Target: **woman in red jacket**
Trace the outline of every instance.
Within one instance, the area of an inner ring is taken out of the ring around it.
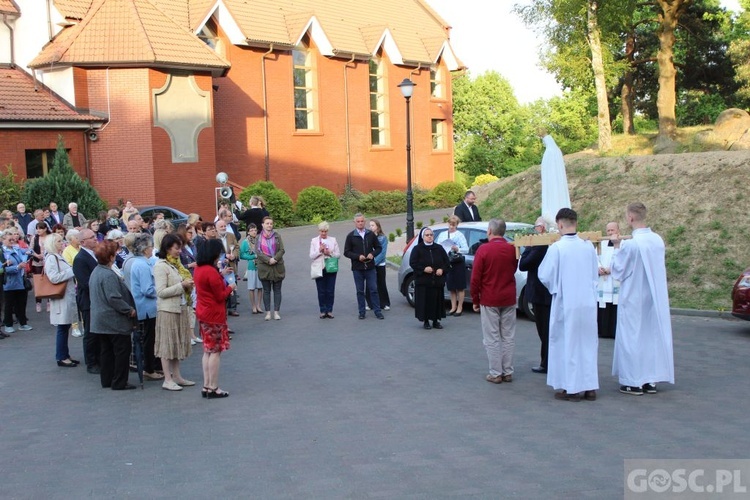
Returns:
[[[228,285],[219,271],[217,265],[221,254],[224,250],[220,239],[209,239],[198,245],[196,259],[198,266],[195,270],[194,277],[197,299],[196,314],[199,324],[204,350],[202,361],[204,377],[203,397],[211,399],[228,397],[229,393],[218,388],[218,380],[221,352],[229,348],[229,338],[226,317],[226,300],[237,285],[233,283]],[[226,270],[231,273],[231,268],[227,266]]]

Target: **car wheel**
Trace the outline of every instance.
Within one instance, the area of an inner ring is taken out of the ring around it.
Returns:
[[[526,317],[531,321],[535,323],[535,318],[533,308],[533,304],[529,302],[526,296],[524,287],[521,294],[521,308]]]
[[[410,275],[406,280],[404,285],[406,292],[405,294],[407,301],[411,307],[415,307],[415,283],[413,275]]]

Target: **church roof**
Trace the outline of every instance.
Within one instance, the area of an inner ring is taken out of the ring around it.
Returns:
[[[79,23],[64,29],[42,49],[41,53],[28,65],[34,69],[49,65],[99,66],[104,65],[121,66],[174,67],[189,69],[225,70],[230,64],[185,27],[179,25],[167,14],[148,0],[95,0]],[[63,15],[74,15],[71,10]]]
[[[17,4],[12,0],[0,0],[0,14],[20,15],[20,10]]]
[[[0,68],[0,122],[81,122],[88,123],[106,121],[102,118],[86,114],[81,114],[39,82],[35,82],[29,75],[19,69],[5,66]]]
[[[309,32],[325,56],[375,55],[385,40],[397,57],[390,58],[400,65],[433,64],[449,44],[450,26],[423,0],[383,0],[373,1],[351,0],[53,0],[55,8],[67,19],[82,19],[77,25],[66,28],[52,41],[32,63],[32,68],[50,64],[67,64],[71,65],[127,63],[189,65],[211,67],[228,67],[229,63],[209,49],[194,36],[188,36],[182,31],[197,33],[211,16],[220,11],[217,21],[223,26],[227,15],[231,17],[233,36],[231,42],[240,45],[275,45],[285,47],[296,45]],[[451,60],[461,65],[454,55]]]

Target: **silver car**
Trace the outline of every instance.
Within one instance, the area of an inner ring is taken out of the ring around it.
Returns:
[[[461,222],[457,229],[464,235],[470,249],[469,254],[465,256],[465,263],[467,271],[467,278],[465,302],[471,302],[470,286],[470,280],[474,254],[480,240],[487,238],[488,222]],[[407,247],[404,252],[401,265],[398,272],[398,281],[399,289],[406,298],[409,304],[414,308],[414,282],[413,271],[410,265],[410,256],[417,237]],[[517,306],[529,319],[534,320],[533,309],[531,305],[525,298],[525,289],[527,273],[517,269],[515,274],[516,286]],[[506,222],[506,230],[505,239],[511,243],[515,234],[533,234],[533,225],[524,223]],[[435,234],[435,242],[441,233],[448,230],[448,224],[443,223],[430,226]],[[446,287],[444,291],[446,301],[450,299],[450,294]]]

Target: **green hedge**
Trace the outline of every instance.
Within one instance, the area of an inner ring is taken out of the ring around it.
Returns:
[[[332,191],[319,186],[312,186],[303,190],[298,194],[296,206],[296,213],[298,219],[307,223],[312,222],[325,220],[330,221],[336,220],[341,216],[342,210],[342,206],[340,201]]]
[[[239,199],[246,205],[249,205],[249,200],[252,195],[262,196],[266,203],[266,208],[271,216],[274,220],[275,227],[285,227],[291,225],[295,217],[294,206],[292,199],[287,193],[276,187],[271,181],[260,181],[246,187],[239,195]]]

